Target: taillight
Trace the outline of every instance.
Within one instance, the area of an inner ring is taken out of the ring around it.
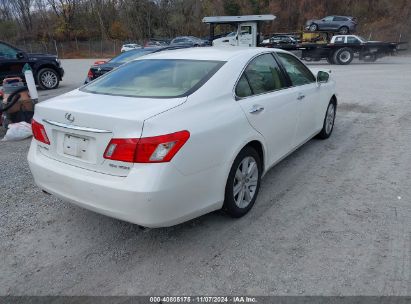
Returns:
[[[171,161],[176,154],[187,141],[191,134],[187,131],[182,131],[175,133],[153,137],[149,137],[138,139],[112,139],[108,145],[104,154],[104,158],[118,161],[138,163],[158,163]]]
[[[165,135],[153,137],[141,138],[137,145],[137,149],[135,157],[135,162],[140,163],[165,162],[169,162],[176,154],[187,141],[191,134],[187,131],[182,131],[175,133]]]
[[[44,126],[33,119],[32,122],[32,130],[34,138],[39,141],[48,145],[50,145],[50,141],[49,140],[45,129]]]
[[[91,79],[95,76],[94,75],[91,69],[89,69],[87,76],[90,80]]]
[[[104,154],[104,158],[108,159],[121,161],[126,162],[134,162],[135,155],[136,149],[139,139],[112,139],[106,149]]]

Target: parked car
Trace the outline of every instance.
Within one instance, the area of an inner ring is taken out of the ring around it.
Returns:
[[[136,49],[143,47],[142,46],[138,44],[126,44],[122,46],[121,51],[122,52],[124,52]]]
[[[298,40],[293,37],[294,36],[288,35],[274,35],[274,36],[270,38],[270,43],[276,45],[282,45],[286,44],[290,45],[294,45],[298,43]]]
[[[28,63],[32,69],[36,84],[40,86],[43,89],[53,89],[57,88],[64,74],[64,70],[61,66],[61,63],[57,56],[48,54],[35,53],[27,53],[7,43],[0,41],[0,84],[6,76],[14,76],[23,77],[22,69],[25,64]]]
[[[169,45],[166,41],[158,40],[152,40],[147,42],[146,41],[145,47],[165,47]]]
[[[169,50],[173,50],[188,47],[186,46],[172,46],[170,47],[150,47],[131,50],[121,54],[106,62],[96,62],[89,70],[85,82],[85,84],[96,79],[97,78],[127,62],[131,61],[142,56],[153,53]]]
[[[217,38],[212,41],[212,45],[216,47],[235,46],[240,46],[245,47],[243,46],[251,47],[250,42],[254,41],[251,34],[252,28],[246,26],[245,29],[247,30],[242,31],[240,35],[236,32],[232,32],[226,35],[219,38]],[[259,40],[260,34],[256,34],[257,38],[258,42]],[[264,45],[264,41],[261,41],[261,44]]]
[[[306,29],[312,31],[334,31],[344,35],[350,33],[355,32],[357,24],[357,19],[353,17],[345,16],[329,16],[319,20],[308,20],[306,24]]]
[[[139,58],[78,89],[37,105],[32,125],[34,136],[28,156],[28,162],[36,184],[43,190],[72,203],[103,214],[148,227],[158,227],[174,225],[221,208],[234,217],[242,217],[253,207],[259,191],[261,179],[268,170],[287,155],[315,136],[325,139],[332,135],[337,106],[334,83],[327,72],[321,71],[315,76],[297,57],[283,50],[256,48],[243,49],[239,48],[194,48],[178,51],[162,52]]]
[[[206,41],[207,45],[212,45],[213,40],[220,39],[218,38],[232,37],[237,35],[237,32],[223,32],[225,33],[215,34],[211,37],[212,36],[206,36],[200,39]]]
[[[170,46],[181,45],[185,45],[193,47],[199,47],[206,46],[210,43],[209,42],[196,37],[190,36],[184,36],[180,37],[177,37],[172,40],[170,44]]]
[[[238,33],[236,32],[231,32],[226,35],[224,35],[214,36],[215,39],[212,41],[212,45],[216,47],[231,46],[237,46],[238,44]]]

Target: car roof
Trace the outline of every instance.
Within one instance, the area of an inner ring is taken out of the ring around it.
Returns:
[[[328,17],[339,17],[351,19],[354,17],[349,16],[337,15],[333,15]]]
[[[127,52],[127,53],[132,52],[137,52],[150,51],[154,51],[160,49],[159,47],[142,47],[140,48],[135,49],[128,51]]]
[[[227,61],[235,57],[243,55],[252,57],[261,53],[273,51],[277,52],[286,53],[288,52],[282,50],[270,48],[271,49],[266,48],[234,47],[204,47],[202,48],[191,48],[175,50],[171,50],[166,52],[162,52],[154,53],[144,57],[144,59],[171,59],[194,60],[200,60],[223,61]]]

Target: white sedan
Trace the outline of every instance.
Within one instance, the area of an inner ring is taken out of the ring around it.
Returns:
[[[131,62],[76,90],[37,105],[32,125],[34,136],[28,156],[29,165],[37,185],[46,192],[85,208],[113,217],[148,227],[161,227],[174,225],[221,208],[234,217],[241,217],[251,209],[257,198],[261,179],[269,169],[297,148],[315,136],[325,140],[332,134],[337,106],[335,85],[327,72],[321,71],[315,76],[296,56],[281,50],[258,48],[198,48],[156,53]]]
[[[136,49],[141,48],[141,45],[137,44],[126,44],[122,46],[121,51],[122,53],[128,51]]]

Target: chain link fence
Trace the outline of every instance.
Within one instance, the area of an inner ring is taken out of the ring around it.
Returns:
[[[59,42],[54,40],[50,41],[32,41],[20,40],[11,43],[18,48],[30,53],[45,53],[57,55],[60,59],[75,58],[108,58],[119,54],[121,50],[122,45],[127,43],[126,41],[112,40],[105,40],[73,41]]]

